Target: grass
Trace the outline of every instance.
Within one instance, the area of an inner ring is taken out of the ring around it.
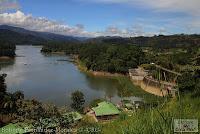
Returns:
[[[126,97],[130,96],[134,96],[143,98],[146,102],[152,102],[150,103],[157,102],[155,103],[163,101],[163,97],[157,96],[149,93],[145,91],[138,86],[135,86],[132,81],[131,81],[129,77],[125,76],[119,76],[114,79],[117,79],[120,85],[120,89],[118,89],[120,94],[123,94],[121,95]]]
[[[121,75],[118,75],[120,76],[98,76],[101,77],[109,77],[109,78],[117,80],[119,84],[119,88],[117,89],[118,91],[118,95],[122,97],[127,97],[132,96],[139,97],[143,98],[146,102],[156,103],[164,101],[163,100],[163,98],[149,93],[145,91],[138,86],[135,86],[128,76],[124,75],[125,76]],[[79,69],[80,70],[88,74],[89,75],[91,74],[88,72],[86,67],[84,63],[81,61],[77,59],[76,58],[76,63]]]
[[[188,95],[186,96],[181,96],[183,97],[181,100],[181,104],[180,106],[180,101],[176,98],[171,99],[169,102],[164,105],[164,107],[159,107],[153,108],[146,110],[142,110],[132,114],[126,118],[125,119],[121,118],[120,118],[113,122],[107,123],[106,125],[102,125],[102,132],[105,134],[115,133],[116,134],[168,134],[173,133],[173,127],[172,129],[173,123],[173,119],[181,119],[179,118],[186,119],[200,119],[200,109],[199,104],[200,106],[200,100],[199,98],[193,99]]]

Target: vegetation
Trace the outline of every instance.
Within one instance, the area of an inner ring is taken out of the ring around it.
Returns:
[[[78,55],[81,64],[85,66],[87,70],[126,74],[128,73],[128,69],[141,66],[150,71],[152,77],[160,80],[172,82],[177,82],[179,91],[179,95],[175,98],[165,97],[167,98],[156,97],[150,94],[144,94],[144,91],[133,85],[131,81],[126,76],[116,77],[121,87],[117,90],[120,97],[138,96],[144,98],[147,106],[134,112],[122,112],[117,119],[111,122],[103,123],[95,123],[92,117],[84,116],[82,120],[77,126],[73,126],[74,120],[72,119],[72,115],[63,116],[57,107],[51,104],[44,104],[34,100],[25,100],[22,92],[18,91],[14,93],[7,93],[5,81],[6,74],[0,75],[0,113],[2,117],[0,119],[0,127],[8,123],[12,120],[23,121],[29,120],[35,127],[54,127],[58,126],[62,128],[79,128],[77,133],[89,133],[87,130],[91,128],[97,129],[98,133],[120,133],[133,134],[166,133],[164,134],[172,133],[171,127],[173,124],[173,119],[187,118],[192,119],[200,119],[200,108],[198,107],[200,103],[199,99],[200,95],[200,71],[199,67],[200,45],[199,35],[175,35],[171,36],[138,37],[130,38],[120,38],[116,37],[112,38],[101,38],[91,39],[83,43],[71,42],[49,42],[43,46],[42,52],[64,52],[67,54]],[[83,112],[84,105],[85,101],[83,92],[76,91],[71,94],[72,103],[71,106],[75,111]],[[2,40],[0,48],[0,56],[10,56],[14,55],[15,46],[9,41]],[[159,65],[167,69],[181,73],[179,77],[174,76],[173,74],[167,73],[153,66],[155,64]],[[90,107],[96,106],[103,99],[98,99],[91,102]]]
[[[128,69],[136,67],[142,63],[144,55],[141,49],[138,47],[130,45],[125,46],[123,45],[89,45],[89,46],[84,48],[80,50],[79,57],[82,62],[85,63],[86,66],[88,70],[99,71],[103,71],[113,73],[119,73],[126,74],[128,71]]]
[[[12,120],[24,121],[25,120],[38,120],[42,117],[45,118],[59,115],[59,113],[57,109],[54,105],[48,104],[44,104],[39,102],[35,100],[26,100],[25,101],[23,92],[19,91],[12,93],[7,92],[6,84],[5,83],[5,79],[6,75],[4,74],[3,73],[0,77],[0,98],[1,96],[0,105],[0,126],[1,126],[8,123]]]
[[[136,67],[144,62],[144,54],[142,51],[142,49],[136,46],[130,45],[122,45],[102,44],[63,44],[51,43],[49,44],[44,46],[42,50],[42,52],[63,51],[65,51],[67,55],[68,54],[75,54],[79,55],[79,60],[85,65],[88,70],[99,71],[103,71],[113,73],[120,73],[125,74],[127,73],[129,68],[131,68]]]
[[[71,96],[72,103],[71,106],[74,110],[76,110],[80,112],[83,112],[83,106],[85,102],[84,95],[81,91],[76,91],[72,93]]]
[[[9,43],[10,44],[17,45],[30,44],[37,45],[43,43],[47,42],[46,41],[45,39],[37,36],[32,35],[28,33],[23,33],[23,32],[21,33],[19,32],[6,29],[0,29],[0,39]]]
[[[161,102],[163,101],[163,97],[156,96],[152,94],[148,93],[140,88],[140,87],[134,85],[131,80],[127,77],[123,76],[119,77],[117,77],[117,79],[120,85],[120,88],[118,90],[118,96],[123,97],[121,98],[125,97],[129,97],[134,96],[139,97],[144,99],[144,102],[145,100],[147,104],[150,103],[158,103],[158,101]]]
[[[150,37],[143,37],[145,36],[135,37],[126,38],[118,37],[98,37],[93,39],[89,39],[88,42],[93,43],[100,43],[117,44],[128,44],[148,47],[152,47],[155,49],[162,49],[175,48],[179,48],[190,47],[199,46],[200,42],[200,35],[194,35],[196,34],[190,35],[183,34],[180,34],[176,35],[161,35]]]
[[[168,102],[162,107],[161,106],[153,108],[151,108],[147,110],[142,110],[132,113],[124,113],[127,114],[128,118],[120,118],[115,121],[107,123],[102,125],[103,126],[102,133],[108,134],[113,133],[119,134],[123,133],[130,134],[148,134],[152,133],[159,134],[163,133],[166,134],[174,133],[173,126],[173,119],[200,119],[200,112],[199,114],[200,108],[196,106],[200,104],[199,98],[193,99],[189,96],[191,95],[185,95],[187,96],[182,96],[182,98],[176,98],[172,99]]]
[[[15,55],[15,49],[16,49],[15,45],[12,44],[8,42],[3,40],[0,38],[0,56],[5,56],[14,57]]]

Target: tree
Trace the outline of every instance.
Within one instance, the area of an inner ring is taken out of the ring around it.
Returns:
[[[5,80],[6,74],[1,74],[0,77],[0,112],[3,112],[4,103],[6,94],[6,87]]]
[[[60,127],[66,128],[70,128],[73,123],[74,123],[73,114],[71,113],[67,115],[66,115],[63,117],[59,118],[59,121]]]
[[[21,91],[17,91],[13,93],[13,96],[15,100],[23,100],[24,98],[24,93]]]
[[[78,111],[81,112],[83,111],[83,106],[85,102],[84,95],[81,91],[76,91],[72,93],[71,96],[72,103],[71,106],[73,109]]]
[[[195,83],[196,85],[195,80],[195,79],[191,73],[187,72],[185,72],[182,76],[178,77],[178,83],[179,89],[181,92],[190,91],[190,92],[194,91],[195,87]]]
[[[7,75],[8,74],[1,74],[0,77],[0,93],[5,93],[6,92],[6,88],[5,79]]]

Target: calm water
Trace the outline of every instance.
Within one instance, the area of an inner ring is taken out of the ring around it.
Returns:
[[[9,62],[6,66],[1,66],[1,72],[8,74],[6,80],[8,91],[13,92],[17,90],[20,90],[24,92],[26,98],[32,98],[37,99],[44,102],[51,102],[59,106],[66,105],[70,105],[70,94],[77,89],[82,91],[84,93],[87,103],[94,99],[99,98],[105,98],[105,96],[113,96],[111,101],[116,101],[120,99],[117,95],[117,89],[119,86],[117,80],[109,78],[101,77],[90,76],[84,73],[79,71],[76,66],[72,63],[67,61],[58,61],[61,60],[65,60],[69,57],[62,55],[44,55],[40,53],[41,47],[29,46],[17,46],[16,52],[17,56],[14,61]]]

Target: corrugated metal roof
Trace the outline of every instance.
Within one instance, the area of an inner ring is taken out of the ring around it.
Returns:
[[[98,102],[98,106],[91,109],[94,110],[96,116],[112,115],[115,115],[120,113],[120,112],[116,106],[109,102],[104,102],[106,101],[99,103]]]

